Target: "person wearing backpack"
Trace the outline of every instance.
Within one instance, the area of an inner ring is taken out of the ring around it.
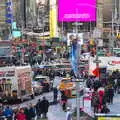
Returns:
[[[36,115],[35,108],[32,104],[30,104],[29,113],[30,120],[35,120]]]
[[[106,113],[106,114],[110,112],[110,110],[107,106],[107,105],[104,104],[102,109],[101,112],[102,113]]]
[[[43,118],[47,118],[47,114],[49,107],[49,101],[45,98],[47,97],[43,97],[43,100],[41,100],[41,113],[43,116]]]

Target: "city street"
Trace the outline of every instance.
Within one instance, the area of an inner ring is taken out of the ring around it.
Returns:
[[[59,103],[55,105],[51,105],[49,108],[48,115],[47,113],[48,117],[48,120],[57,120],[55,119],[60,120],[65,120],[66,116],[66,111],[65,113],[62,109],[62,107]],[[114,97],[113,103],[112,105],[108,105],[109,109],[110,109],[110,113],[108,114],[119,114],[120,108],[120,103],[119,98],[120,100],[120,95],[118,94],[117,93]],[[41,98],[41,100],[43,96],[47,96],[46,97],[49,101],[49,102],[53,100],[53,93],[51,92],[52,93],[47,93],[43,95],[37,97],[33,100],[28,102],[26,102],[22,104],[19,105],[22,107],[28,105],[31,103],[36,104],[37,101],[39,101],[37,100]],[[84,110],[86,113],[93,117],[94,117],[93,109],[91,108],[89,108],[85,107]],[[68,102],[71,107],[72,105],[72,108],[75,108],[76,106],[76,100],[75,98],[73,99],[69,99]],[[82,100],[84,99],[80,99],[81,103],[81,107],[83,107],[82,102],[83,102]],[[60,97],[59,98],[60,100]]]
[[[44,120],[93,120],[95,117],[95,120],[120,120],[120,0],[0,0],[0,120],[39,120],[39,118]]]

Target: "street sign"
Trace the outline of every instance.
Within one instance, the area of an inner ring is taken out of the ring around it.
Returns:
[[[11,24],[12,22],[12,20],[11,19],[7,19],[6,21],[5,19],[5,22]]]
[[[12,19],[13,18],[13,14],[11,13],[7,13],[6,16],[6,18]]]
[[[12,2],[6,2],[6,6],[11,6],[12,4]]]
[[[6,12],[5,16],[6,18],[5,22],[9,24],[11,24],[13,22],[13,18],[12,7],[12,2],[10,1],[8,2],[6,2]]]
[[[101,63],[101,60],[95,60],[92,62],[97,63]]]
[[[81,79],[77,79],[71,81],[73,82],[84,82],[84,79],[82,78]]]

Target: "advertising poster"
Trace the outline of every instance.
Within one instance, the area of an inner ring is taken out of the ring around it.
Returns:
[[[50,7],[49,20],[50,34],[50,36],[51,38],[58,37],[57,28],[57,13],[56,0],[50,0]]]
[[[83,45],[83,33],[77,33],[79,34],[73,33],[68,33],[67,36],[67,44],[69,47],[72,41],[72,39],[77,39],[78,43],[78,44]]]
[[[59,13],[58,17],[59,21],[70,22],[78,21],[83,22],[96,21],[96,0],[58,0],[58,5],[59,3],[58,10],[58,15]]]

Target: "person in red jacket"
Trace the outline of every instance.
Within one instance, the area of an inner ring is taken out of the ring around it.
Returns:
[[[26,117],[26,115],[24,113],[24,109],[22,107],[19,112],[18,112],[16,116],[16,120],[27,120]]]

